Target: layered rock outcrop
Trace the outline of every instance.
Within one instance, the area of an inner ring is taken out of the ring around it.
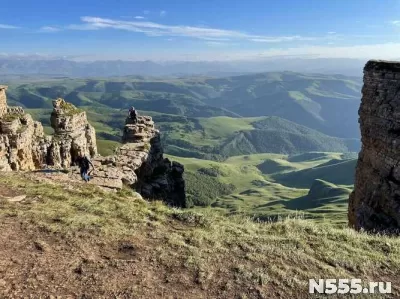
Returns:
[[[30,115],[25,113],[21,107],[8,107],[5,94],[6,86],[0,86],[0,170],[6,171],[15,170],[33,170],[41,167],[45,158],[48,145],[50,140],[44,136],[42,125],[38,122],[34,121]]]
[[[364,71],[364,85],[362,91],[363,95],[359,112],[359,120],[362,138],[362,146],[357,165],[354,190],[350,196],[348,213],[349,225],[357,229],[380,232],[399,232],[400,226],[400,63],[396,62],[376,61],[369,61],[366,65]]]
[[[52,102],[54,108],[50,118],[52,127],[54,130],[53,138],[47,154],[48,159],[47,164],[59,167],[67,168],[75,161],[80,151],[90,157],[95,157],[97,153],[96,137],[94,128],[88,123],[87,119],[86,112],[80,110],[71,104],[66,102],[62,99],[58,99]]]
[[[110,188],[122,188],[123,185],[127,185],[133,188],[143,196],[148,199],[157,199],[162,200],[172,205],[182,207],[186,207],[185,186],[185,182],[183,178],[184,167],[180,164],[164,158],[159,131],[155,129],[154,124],[151,117],[145,116],[139,116],[136,124],[132,123],[131,119],[127,117],[122,139],[124,144],[120,148],[116,149],[115,154],[107,157],[98,157],[93,160],[94,165],[96,169],[95,174],[91,183]]]
[[[114,156],[100,157],[97,152],[95,130],[87,121],[86,113],[60,98],[52,102],[54,107],[50,120],[54,132],[53,136],[44,136],[42,124],[32,121],[32,117],[19,107],[8,107],[5,93],[6,87],[0,85],[0,170],[6,171],[15,170],[37,170],[46,167],[67,169],[74,165],[77,155],[81,152],[92,158],[96,170],[90,183],[109,189],[121,189],[124,185],[135,189],[145,198],[162,200],[172,205],[182,207],[186,207],[185,186],[183,175],[184,169],[181,164],[164,159],[159,130],[155,130],[153,119],[147,116],[140,116],[137,123],[133,123],[131,119],[127,117],[122,137],[123,145],[115,150]],[[72,177],[79,179],[79,170],[75,169],[71,174]]]
[[[0,85],[0,117],[2,117],[5,113],[6,115],[7,110],[7,106],[6,95],[7,86]]]

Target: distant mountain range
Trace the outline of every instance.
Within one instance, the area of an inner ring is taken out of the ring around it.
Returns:
[[[366,61],[354,59],[302,58],[278,57],[259,60],[243,61],[199,61],[195,62],[185,61],[156,62],[152,61],[124,61],[120,60],[98,61],[76,61],[71,59],[57,58],[48,58],[37,56],[17,56],[9,57],[0,55],[0,76],[9,75],[36,75],[57,76],[80,77],[106,77],[136,75],[143,76],[173,76],[204,75],[218,77],[230,76],[249,73],[277,71],[291,71],[307,73],[340,74],[351,76],[361,76],[363,67]]]

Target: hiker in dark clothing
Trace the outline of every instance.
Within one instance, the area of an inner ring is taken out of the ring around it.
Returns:
[[[87,183],[90,179],[88,172],[91,165],[94,171],[94,167],[91,161],[83,153],[79,153],[77,160],[76,158],[76,163],[80,168],[80,174],[83,180],[85,180]]]
[[[132,106],[129,110],[129,116],[133,121],[136,125],[137,121],[137,113],[134,107]]]

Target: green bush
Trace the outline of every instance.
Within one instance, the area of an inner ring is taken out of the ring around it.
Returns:
[[[204,175],[210,176],[213,177],[217,177],[221,175],[221,172],[215,167],[211,167],[213,168],[201,168],[197,170],[198,173]]]
[[[231,194],[235,190],[235,186],[231,184],[226,184],[221,182],[217,179],[210,176],[197,173],[185,172],[184,177],[186,182],[187,204],[189,206],[208,206],[212,204],[215,200],[217,198],[221,196]]]

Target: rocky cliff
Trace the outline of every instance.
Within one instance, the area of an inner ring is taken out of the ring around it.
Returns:
[[[120,148],[116,149],[115,154],[107,157],[98,157],[93,160],[96,169],[95,174],[91,183],[108,188],[122,188],[123,185],[127,185],[135,189],[144,197],[148,199],[157,199],[162,200],[172,205],[182,207],[186,207],[185,186],[185,182],[183,178],[184,166],[178,163],[169,161],[163,157],[163,149],[161,143],[159,131],[155,129],[151,116],[139,116],[136,124],[132,123],[131,119],[127,118],[123,133],[122,139],[124,144]]]
[[[364,229],[368,231],[377,231],[398,232],[400,227],[400,62],[370,61],[366,65],[364,71],[364,82],[361,105],[359,111],[359,120],[362,138],[362,149],[360,153],[356,171],[354,192],[350,195],[348,216],[350,226],[359,229]]]
[[[54,108],[50,118],[52,127],[54,130],[53,138],[47,154],[48,158],[47,164],[65,168],[69,167],[76,159],[79,153],[82,152],[91,157],[95,157],[97,154],[96,138],[94,128],[87,122],[86,112],[80,110],[71,104],[66,102],[62,99],[58,99],[52,102]]]
[[[122,137],[123,145],[115,151],[114,155],[103,157],[99,156],[97,152],[95,130],[87,120],[86,113],[60,98],[52,102],[54,107],[50,120],[54,131],[53,136],[44,136],[42,125],[38,122],[33,121],[31,116],[27,114],[19,107],[8,107],[6,100],[6,86],[0,86],[0,170],[6,171],[15,170],[36,170],[48,167],[59,169],[68,169],[73,166],[79,151],[91,157],[96,170],[90,183],[110,190],[121,189],[124,185],[136,189],[144,198],[163,200],[172,205],[182,207],[186,206],[185,185],[183,177],[184,168],[181,164],[164,159],[159,130],[155,129],[153,120],[147,116],[140,116],[135,124],[127,117]],[[70,174],[74,179],[79,179],[79,171],[75,168]]]
[[[0,170],[6,171],[13,170],[33,170],[41,167],[45,159],[47,147],[49,143],[49,139],[45,138],[42,125],[38,122],[35,122],[30,115],[25,113],[21,107],[8,107],[5,94],[6,86],[0,86]]]

